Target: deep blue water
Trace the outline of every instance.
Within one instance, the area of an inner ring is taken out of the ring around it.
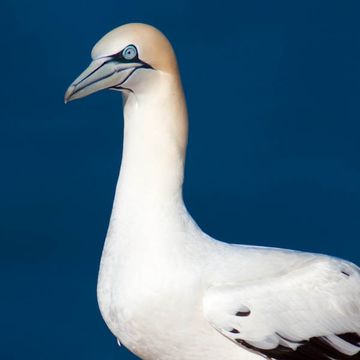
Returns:
[[[145,0],[119,1],[23,1],[3,2],[1,14],[1,140],[0,262],[1,296],[0,360],[135,359],[125,348],[119,348],[100,317],[96,301],[96,280],[99,260],[106,230],[121,156],[122,136],[121,98],[119,94],[107,91],[67,105],[63,105],[63,94],[67,86],[89,64],[91,47],[104,33],[121,24],[134,21],[148,22],[164,31],[173,44],[178,56],[190,114],[190,139],[186,171],[185,198],[190,212],[206,232],[224,241],[283,247],[331,254],[360,263],[360,100],[360,4],[356,1],[228,1],[210,2]]]

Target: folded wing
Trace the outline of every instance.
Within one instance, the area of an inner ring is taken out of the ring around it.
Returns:
[[[203,300],[204,316],[214,328],[235,343],[270,359],[285,360],[294,359],[298,360],[353,359],[360,359],[360,275],[359,268],[352,264],[344,261],[325,257],[309,261],[306,265],[276,277],[266,278],[248,284],[219,286],[212,287],[207,290]]]

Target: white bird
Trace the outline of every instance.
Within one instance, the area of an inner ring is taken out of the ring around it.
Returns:
[[[163,34],[151,26],[142,24],[129,24],[117,28],[105,35],[92,50],[92,63],[72,84],[66,92],[65,101],[76,99],[106,88],[122,91],[124,107],[124,138],[122,162],[112,213],[101,261],[98,283],[98,302],[104,320],[117,339],[140,358],[148,360],[246,360],[267,358],[280,360],[295,359],[360,359],[360,269],[352,263],[328,256],[280,249],[226,244],[211,238],[200,229],[189,214],[183,202],[182,189],[187,133],[187,111],[175,56],[171,45]]]

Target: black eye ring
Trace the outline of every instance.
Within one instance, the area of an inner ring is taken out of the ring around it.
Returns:
[[[125,60],[131,60],[137,57],[137,50],[135,46],[133,45],[129,45],[122,51],[122,55]]]

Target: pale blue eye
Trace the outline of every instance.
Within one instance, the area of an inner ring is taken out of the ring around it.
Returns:
[[[135,58],[137,54],[137,50],[135,46],[131,45],[129,45],[123,50],[122,54],[125,60],[131,60]]]

